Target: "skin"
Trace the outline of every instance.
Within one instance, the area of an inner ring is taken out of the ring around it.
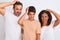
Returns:
[[[28,15],[29,18],[27,18],[31,21],[35,20],[34,19],[35,13],[34,12],[30,12]]]
[[[20,5],[15,5],[15,8],[13,8],[14,12],[15,17],[16,16],[19,16],[21,14],[22,10],[22,6]]]
[[[34,21],[34,19],[35,13],[33,12],[29,12],[29,15],[28,12],[28,8],[26,8],[26,11],[23,16],[19,19],[18,24],[22,26],[23,26],[23,21],[24,21],[27,14],[28,14],[28,20],[33,21]],[[38,32],[36,35],[36,40],[40,40],[40,34]]]
[[[52,13],[56,18],[57,19],[54,24],[53,28],[57,26],[59,23],[60,25],[60,15],[56,12],[55,11],[50,9],[45,9],[48,11]],[[49,18],[47,14],[45,13],[43,14],[42,15],[43,26],[47,26],[47,22]],[[45,20],[45,21],[44,22],[44,20]]]
[[[0,13],[3,17],[5,14],[5,9],[6,11],[5,7],[15,4],[18,0],[14,0],[13,2],[6,2],[0,3]],[[22,10],[22,6],[20,5],[15,5],[15,8],[13,8],[14,14],[15,16],[19,16],[20,15]]]
[[[45,13],[43,13],[42,16],[43,27],[44,26],[48,25],[47,24],[47,22],[49,18],[47,14]]]

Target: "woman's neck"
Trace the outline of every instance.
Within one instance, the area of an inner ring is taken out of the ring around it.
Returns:
[[[45,24],[44,22],[42,26],[47,26],[48,23],[46,22]]]

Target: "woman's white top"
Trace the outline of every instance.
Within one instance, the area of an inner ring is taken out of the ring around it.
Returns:
[[[54,36],[55,38],[54,34],[53,29],[53,26],[55,21],[52,21],[50,25],[48,26],[43,26],[41,30],[41,37],[40,35],[41,39],[42,40],[55,40]]]

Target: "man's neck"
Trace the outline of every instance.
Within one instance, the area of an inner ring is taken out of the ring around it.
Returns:
[[[18,17],[20,15],[16,15],[14,12],[14,16]]]

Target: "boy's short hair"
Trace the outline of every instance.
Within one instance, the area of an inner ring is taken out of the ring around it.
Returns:
[[[32,12],[36,13],[36,10],[34,6],[30,6],[28,12],[29,15],[29,12]]]

